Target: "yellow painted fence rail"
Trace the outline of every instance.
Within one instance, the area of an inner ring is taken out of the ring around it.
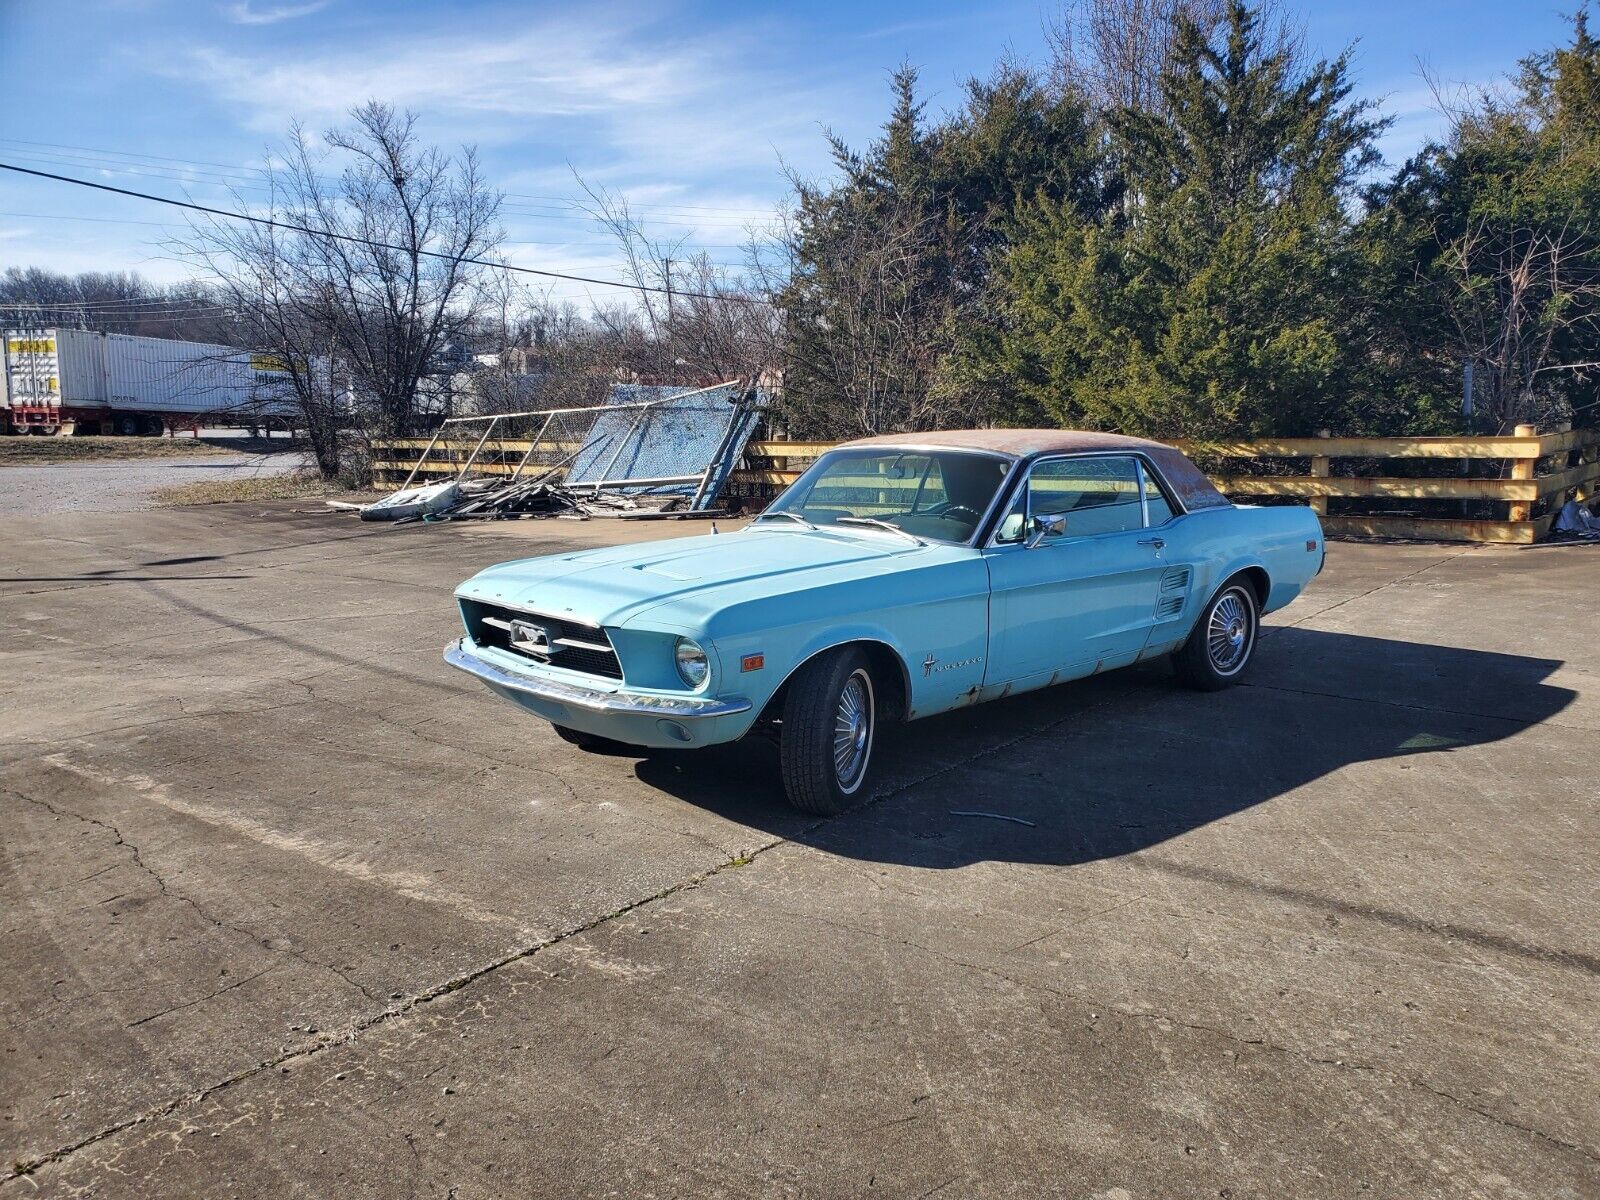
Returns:
[[[1521,426],[1510,436],[1373,438],[1369,437],[1276,438],[1210,442],[1178,441],[1174,443],[1206,466],[1219,489],[1242,500],[1273,498],[1302,500],[1319,512],[1329,533],[1448,541],[1532,543],[1547,533],[1556,512],[1567,499],[1591,499],[1600,487],[1600,430],[1588,429],[1538,435],[1531,426]],[[749,443],[744,468],[732,474],[733,495],[756,500],[792,483],[808,463],[837,443],[770,440]],[[1331,498],[1404,502],[1449,500],[1481,502],[1473,508],[1494,507],[1495,515],[1466,517],[1328,513]],[[1358,474],[1335,473],[1333,463],[1338,459],[1363,461],[1440,460],[1496,460],[1495,465],[1472,474],[1412,476],[1388,471]],[[374,443],[374,486],[392,489],[412,471],[430,439],[408,438]],[[1265,474],[1225,464],[1284,459],[1309,460],[1307,475]],[[427,463],[417,480],[455,473],[449,463]],[[482,474],[511,473],[514,465],[480,461],[473,470]],[[499,442],[505,452],[526,452],[529,442]]]

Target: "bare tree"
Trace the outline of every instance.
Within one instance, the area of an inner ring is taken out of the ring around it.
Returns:
[[[1046,24],[1045,37],[1051,52],[1052,73],[1059,84],[1080,90],[1101,112],[1128,109],[1160,115],[1167,104],[1161,80],[1172,63],[1180,20],[1191,22],[1207,40],[1227,18],[1228,0],[1068,0]],[[1285,15],[1272,13],[1276,6],[1269,0],[1262,10],[1271,21],[1270,50],[1289,49],[1298,56],[1304,33]]]
[[[317,467],[324,478],[334,478],[341,468],[340,432],[348,417],[336,384],[335,366],[339,352],[336,307],[329,283],[321,274],[321,255],[310,238],[270,226],[209,217],[196,221],[189,236],[175,240],[175,249],[210,275],[214,292],[238,315],[238,332],[278,384],[276,400],[295,409],[296,423],[304,427]]]
[[[636,307],[597,310],[595,320],[610,331],[618,344],[638,355],[626,364],[651,381],[693,384],[758,377],[777,364],[781,337],[781,318],[755,277],[712,262],[704,251],[689,251],[684,239],[665,241],[652,238],[623,198],[578,179],[590,197],[589,214],[611,235],[622,255],[625,277],[639,289]],[[752,244],[761,236],[751,230]]]
[[[326,144],[346,160],[336,186],[321,177],[322,157],[313,155],[302,130],[294,129],[285,173],[298,211],[312,227],[343,236],[313,238],[334,309],[339,347],[358,399],[370,407],[370,428],[381,436],[408,433],[415,423],[419,384],[436,369],[441,352],[470,326],[482,298],[483,268],[472,261],[494,253],[502,236],[497,223],[500,198],[479,175],[475,151],[467,147],[457,161],[417,141],[417,116],[374,101],[353,111],[354,128],[326,133]]]
[[[1435,75],[1427,78],[1451,132],[1445,144],[1430,147],[1408,166],[1395,190],[1422,219],[1417,277],[1436,297],[1452,342],[1473,368],[1474,405],[1481,420],[1504,431],[1521,422],[1563,419],[1594,405],[1587,388],[1600,374],[1600,218],[1596,86],[1600,49],[1588,33],[1586,14],[1582,9],[1574,19],[1572,46],[1524,59],[1519,77],[1486,86],[1449,85]]]
[[[1161,77],[1171,63],[1176,40],[1177,18],[1183,15],[1208,35],[1223,21],[1226,0],[1071,0],[1046,24],[1046,40],[1050,48],[1054,73],[1061,82],[1077,87],[1101,110],[1128,108],[1149,112],[1159,111],[1163,103]]]
[[[492,363],[473,370],[470,380],[474,411],[485,414],[521,412],[535,409],[583,407],[602,404],[611,384],[629,376],[623,364],[642,357],[639,348],[645,340],[634,315],[603,310],[586,318],[573,304],[558,302],[516,284],[508,273],[502,273],[503,282],[490,284],[491,297],[474,336],[475,349]]]
[[[332,365],[316,395],[296,395],[317,410],[305,414],[309,427],[329,425],[333,375],[340,377],[356,427],[368,437],[408,434],[419,424],[425,380],[447,373],[449,353],[458,349],[484,301],[485,260],[495,252],[501,236],[497,221],[500,198],[483,180],[470,147],[455,159],[419,142],[416,116],[373,101],[353,111],[351,128],[329,131],[316,146],[299,125],[292,128],[282,156],[274,156],[263,172],[271,216],[280,226],[246,225],[207,215],[197,219],[179,249],[206,270],[218,291],[239,307],[244,323],[269,350],[318,374],[317,362]],[[318,462],[326,473],[338,455],[334,446],[318,447]]]
[[[785,238],[789,261],[776,273],[775,286],[788,320],[782,365],[785,383],[783,412],[794,434],[840,438],[891,431],[960,427],[978,418],[972,395],[948,386],[943,367],[957,320],[957,296],[936,277],[941,223],[913,199],[892,195],[871,206],[832,203],[825,192],[796,178],[794,182],[801,212],[826,213],[826,236],[805,236],[801,225],[791,225]]]
[[[1443,237],[1437,269],[1425,277],[1435,289],[1462,351],[1475,366],[1475,393],[1481,417],[1500,432],[1553,413],[1571,382],[1600,373],[1600,361],[1566,361],[1561,349],[1574,344],[1594,345],[1600,336],[1600,266],[1596,262],[1593,222],[1570,219],[1560,224],[1542,225],[1479,216],[1457,235]]]

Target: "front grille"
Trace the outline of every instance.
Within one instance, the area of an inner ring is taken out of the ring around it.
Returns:
[[[480,646],[498,648],[539,663],[616,680],[624,678],[619,661],[606,632],[602,629],[562,619],[464,599],[462,605],[471,639]],[[528,639],[514,645],[511,629],[513,622],[521,622],[535,634],[533,642],[544,649],[531,649]]]

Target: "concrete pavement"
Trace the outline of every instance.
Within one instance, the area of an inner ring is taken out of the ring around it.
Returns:
[[[1600,647],[1592,633],[1597,551],[1337,544],[1308,596],[1275,618],[1250,685],[1212,696],[1180,691],[1154,666],[909,725],[885,738],[867,806],[820,823],[786,810],[770,750],[756,745],[642,759],[586,755],[442,666],[453,584],[489,561],[681,529],[610,522],[374,528],[277,504],[9,521],[0,558],[0,644],[8,685],[0,733],[5,842],[1,1087],[7,1195],[875,1195],[1580,1197],[1600,1193],[1597,784],[1600,769]],[[953,815],[980,808],[1033,823]]]

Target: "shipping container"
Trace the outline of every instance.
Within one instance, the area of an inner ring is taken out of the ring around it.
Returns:
[[[70,329],[8,330],[5,335],[4,371],[0,375],[0,396],[10,428],[48,430],[92,426],[104,432],[155,433],[167,426],[293,417],[287,374],[277,359],[227,346]]]

